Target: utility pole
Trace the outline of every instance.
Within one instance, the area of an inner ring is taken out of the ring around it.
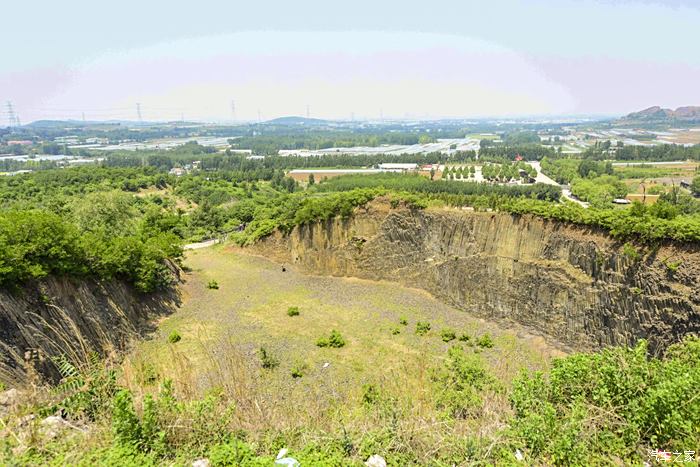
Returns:
[[[310,118],[310,107],[308,103],[306,106],[306,118]]]
[[[138,121],[141,123],[143,122],[141,109],[141,105],[140,103],[136,103],[136,108]]]
[[[82,122],[84,123],[86,119],[85,118],[85,114],[86,113],[82,112]]]

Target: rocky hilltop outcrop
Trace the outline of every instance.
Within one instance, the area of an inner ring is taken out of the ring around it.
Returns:
[[[75,362],[83,360],[92,352],[103,355],[124,349],[133,338],[151,330],[154,318],[171,312],[179,301],[175,290],[157,294],[142,294],[128,284],[119,280],[101,281],[63,277],[48,277],[39,281],[9,290],[0,290],[0,381],[15,382],[26,377],[28,371],[35,371],[42,376],[53,378],[59,376],[56,367],[52,362],[52,357],[63,355]]]
[[[385,204],[374,202],[348,219],[337,218],[297,227],[289,234],[276,233],[254,246],[257,251],[279,261],[293,263],[312,273],[395,281],[407,286],[422,288],[448,303],[484,318],[517,322],[538,330],[561,342],[578,349],[592,349],[612,345],[630,345],[640,338],[648,338],[652,351],[661,350],[686,334],[700,332],[700,245],[666,245],[651,249],[624,247],[603,232],[530,216],[518,216],[502,213],[472,212],[454,209],[428,210],[391,209]]]
[[[677,108],[675,111],[671,109],[665,109],[658,106],[654,106],[640,111],[631,113],[624,117],[624,120],[643,121],[664,121],[668,120],[687,121],[700,121],[700,106],[686,106]]]

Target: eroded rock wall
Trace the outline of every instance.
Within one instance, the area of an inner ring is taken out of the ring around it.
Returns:
[[[126,283],[119,281],[97,281],[64,277],[50,277],[12,290],[0,290],[0,381],[20,382],[33,370],[43,377],[54,378],[58,376],[57,370],[50,358],[63,354],[72,360],[81,361],[92,351],[102,355],[124,349],[133,338],[151,330],[154,318],[172,312],[178,301],[176,290],[158,294],[142,294]]]
[[[665,245],[654,248],[626,248],[601,231],[530,216],[475,212],[452,209],[436,210],[391,209],[382,203],[374,203],[349,219],[335,219],[297,227],[289,235],[273,234],[253,248],[280,261],[295,263],[311,273],[394,281],[426,290],[448,303],[484,318],[514,321],[538,330],[563,343],[578,349],[598,348],[609,345],[631,345],[640,338],[648,338],[652,351],[661,350],[686,334],[700,332],[700,245]]]

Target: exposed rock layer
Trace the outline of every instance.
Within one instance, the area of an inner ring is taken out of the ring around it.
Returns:
[[[700,245],[666,245],[655,248],[625,248],[603,232],[530,216],[472,212],[452,209],[416,211],[405,209],[390,210],[386,204],[374,203],[349,219],[335,219],[297,227],[287,235],[276,233],[253,247],[258,251],[279,261],[295,263],[312,273],[395,281],[408,286],[422,288],[454,306],[489,319],[510,320],[532,327],[567,345],[580,349],[598,348],[609,345],[631,345],[640,338],[648,338],[652,351],[661,350],[686,334],[700,332]]]
[[[0,381],[17,381],[26,377],[28,368],[33,367],[40,375],[54,378],[58,376],[56,367],[51,360],[52,356],[63,355],[74,361],[84,360],[92,351],[101,355],[124,349],[131,339],[151,330],[154,317],[172,312],[178,300],[174,292],[147,295],[140,293],[128,284],[116,280],[108,281],[98,281],[60,277],[49,277],[20,288],[0,291]]]

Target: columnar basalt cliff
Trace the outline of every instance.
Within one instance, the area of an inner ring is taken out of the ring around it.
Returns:
[[[157,294],[142,294],[126,283],[117,280],[101,281],[63,277],[50,277],[10,290],[0,291],[0,381],[17,381],[25,378],[30,367],[40,375],[51,378],[58,377],[57,369],[50,358],[62,355],[75,362],[82,360],[92,352],[102,355],[124,349],[132,339],[152,329],[154,318],[173,312],[178,301],[176,290]]]
[[[526,325],[576,349],[592,349],[610,345],[629,345],[641,338],[647,338],[653,351],[661,350],[686,334],[700,332],[700,245],[666,245],[642,248],[617,242],[602,231],[529,216],[452,209],[428,210],[391,209],[386,204],[375,202],[349,219],[338,218],[297,227],[290,234],[274,233],[253,248],[279,261],[294,263],[312,273],[395,281],[408,286],[421,288],[450,304],[487,319],[510,320]]]

